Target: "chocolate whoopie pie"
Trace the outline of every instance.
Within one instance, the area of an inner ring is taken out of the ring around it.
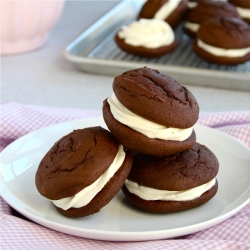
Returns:
[[[250,26],[246,22],[239,18],[223,17],[225,18],[215,18],[208,20],[202,24],[199,30],[197,35],[197,39],[193,43],[193,48],[197,55],[203,59],[209,62],[219,64],[230,65],[234,65],[246,62],[246,61],[250,60]]]
[[[196,140],[196,136],[193,127],[198,118],[199,112],[199,107],[195,98],[189,90],[170,77],[158,71],[145,67],[126,72],[114,78],[112,96],[105,100],[103,104],[103,116],[108,128],[115,137],[126,147],[136,152],[158,156],[168,155],[186,150],[192,146]]]
[[[177,27],[179,25],[183,18],[187,9],[187,0],[147,0],[140,10],[138,17],[138,19],[142,18],[149,19],[158,19],[166,21],[173,29]]]
[[[250,1],[248,0],[228,0],[228,2],[234,5],[239,13],[242,19],[248,23],[250,26]]]
[[[191,9],[187,15],[186,20],[183,27],[184,32],[192,38],[196,37],[197,33],[202,22],[215,17],[235,17],[240,18],[240,16],[236,9],[233,5],[226,2],[216,1],[203,1],[205,2],[200,2],[197,6],[192,9]]]
[[[92,127],[88,128],[75,130],[62,138],[54,144],[54,146],[49,150],[41,161],[37,170],[35,180],[37,189],[41,195],[52,201],[58,211],[62,214],[69,217],[81,217],[97,213],[104,206],[110,202],[123,185],[128,175],[131,168],[133,159],[131,151],[128,150],[125,152],[122,145],[120,145],[110,132],[100,127]]]
[[[218,187],[216,177],[219,168],[219,164],[215,155],[205,146],[198,143],[195,143],[189,150],[168,156],[160,157],[138,154],[134,156],[133,166],[122,190],[125,196],[136,206],[146,211],[158,213],[174,212],[188,209],[202,205],[212,198],[216,194]]]
[[[161,20],[145,19],[141,19],[138,21],[133,22],[129,25],[124,27],[116,33],[115,40],[116,44],[124,51],[137,56],[144,57],[152,58],[161,56],[171,52],[176,48],[177,44],[174,33],[171,27],[165,22]]]

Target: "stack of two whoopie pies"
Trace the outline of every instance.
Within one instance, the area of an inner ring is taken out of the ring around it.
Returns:
[[[170,77],[155,70],[146,67],[125,72],[115,77],[113,84],[113,94],[103,103],[103,116],[108,128],[115,138],[123,145],[134,152],[132,168],[122,189],[125,196],[136,206],[146,211],[159,213],[181,211],[204,204],[216,194],[218,187],[216,177],[219,167],[218,159],[207,147],[196,142],[196,136],[193,126],[197,122],[199,114],[199,107],[195,98],[189,90]]]

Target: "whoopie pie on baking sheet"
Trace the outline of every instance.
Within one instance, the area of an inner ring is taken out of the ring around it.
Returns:
[[[239,13],[242,19],[248,23],[250,26],[250,1],[248,0],[228,0],[228,2],[234,5]]]
[[[246,62],[250,59],[250,26],[246,22],[239,18],[225,17],[219,17],[217,18],[210,19],[202,23],[197,35],[197,39],[193,43],[193,48],[196,54],[203,59],[209,62],[218,64],[231,65],[235,65]]]
[[[122,27],[115,36],[115,41],[119,48],[126,52],[137,56],[142,57],[152,58],[161,56],[171,52],[177,47],[177,42],[175,38],[175,35],[171,27],[165,22],[161,20],[151,19],[141,19],[131,23],[127,26]]]
[[[183,19],[186,11],[187,9],[187,0],[147,0],[140,10],[138,17],[138,19],[142,18],[149,19],[156,19],[163,20],[169,24],[173,29],[177,27]]]
[[[184,28],[184,32],[191,37],[194,38],[196,37],[201,24],[205,21],[212,18],[217,17],[235,17],[240,18],[240,16],[234,5],[227,3],[229,2],[213,1],[209,1],[205,0],[207,1],[200,1],[198,5],[194,8],[189,11],[186,18],[183,28]],[[207,30],[208,35],[210,32],[210,30]]]

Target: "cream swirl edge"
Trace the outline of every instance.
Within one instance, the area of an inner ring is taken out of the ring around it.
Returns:
[[[194,32],[197,32],[200,26],[199,24],[190,22],[185,22],[184,25],[185,28]]]
[[[170,0],[163,5],[162,6],[155,14],[154,17],[155,19],[164,20],[169,17],[171,13],[177,8],[179,4],[182,0]]]
[[[125,158],[125,153],[122,145],[119,145],[118,153],[117,154],[109,168],[93,183],[82,190],[75,195],[71,197],[64,198],[57,200],[51,200],[55,205],[56,206],[66,210],[72,207],[77,208],[83,207],[84,206],[88,204],[108,182],[111,179],[121,166]]]
[[[216,56],[233,57],[231,58],[238,57],[242,57],[250,53],[250,47],[246,48],[238,49],[225,49],[217,47],[215,47],[205,43],[199,39],[197,41],[198,48],[199,47],[211,54],[215,55]]]
[[[167,46],[171,45],[175,40],[175,36],[173,31],[171,27],[165,21],[152,19],[141,19],[130,24],[130,25],[122,27],[122,28],[118,33],[118,37],[124,40],[125,43],[134,46],[142,46],[146,48],[155,49],[160,47]]]
[[[198,7],[198,3],[196,2],[191,2],[189,0],[187,4],[188,8],[192,9],[196,7],[197,5]]]
[[[192,133],[193,127],[185,129],[173,128],[162,125],[155,123],[137,115],[129,110],[119,102],[117,98],[114,93],[107,100],[110,106],[110,109],[112,114],[116,120],[123,124],[144,135],[150,138],[155,138],[164,140],[183,141],[187,139]]]
[[[242,18],[250,18],[250,9],[240,7],[236,7],[237,10]]]
[[[189,0],[187,5],[189,9],[190,8],[191,9],[196,7],[197,5],[198,7],[198,3],[196,2],[191,2]],[[213,1],[217,1],[220,2],[218,1],[225,2],[228,0],[215,0]]]
[[[174,201],[186,201],[195,199],[199,197],[214,186],[216,182],[215,178],[210,181],[209,182],[204,184],[197,187],[182,191],[176,191],[160,190],[139,185],[135,182],[133,182],[127,179],[125,183],[126,186],[130,193],[132,193],[144,200],[153,200]]]

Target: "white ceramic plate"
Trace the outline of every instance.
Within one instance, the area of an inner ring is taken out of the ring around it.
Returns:
[[[84,218],[72,219],[63,216],[59,214],[50,202],[39,194],[35,186],[35,174],[40,160],[53,144],[60,138],[75,129],[93,126],[101,126],[106,127],[102,118],[93,118],[75,121],[72,121],[51,126],[33,132],[20,138],[5,148],[1,155],[1,174],[0,178],[1,194],[4,199],[14,208],[22,214],[32,220],[40,224],[55,230],[72,235],[94,239],[118,241],[132,241],[151,240],[175,237],[192,233],[205,229],[221,222],[232,216],[250,202],[250,150],[238,141],[229,136],[216,130],[198,125],[194,126],[197,136],[197,141],[209,147],[216,155],[220,163],[220,168],[218,176],[219,189],[215,197],[205,204],[199,207],[182,212],[167,214],[151,214],[140,210],[130,205],[121,192],[116,195],[113,200],[98,213]]]

